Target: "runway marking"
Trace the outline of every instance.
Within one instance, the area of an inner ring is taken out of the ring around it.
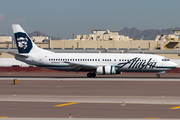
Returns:
[[[172,109],[179,109],[180,107],[180,106],[175,107],[169,108]]]
[[[15,74],[13,73],[5,73],[8,74]]]
[[[9,118],[6,116],[0,116],[0,118]]]
[[[144,118],[147,119],[161,119],[159,118]]]
[[[71,102],[73,103],[68,103],[56,105],[54,105],[54,107],[58,107],[70,105],[77,104],[79,104],[79,102]]]

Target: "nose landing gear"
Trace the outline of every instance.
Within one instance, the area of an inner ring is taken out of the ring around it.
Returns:
[[[156,74],[156,77],[159,78],[160,78],[160,74]]]
[[[96,73],[87,73],[87,77],[96,77]]]

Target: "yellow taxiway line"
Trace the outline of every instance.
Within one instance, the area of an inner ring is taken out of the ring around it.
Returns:
[[[6,116],[0,116],[0,118],[9,118]]]
[[[58,107],[70,105],[77,104],[79,104],[79,102],[71,102],[73,103],[68,103],[56,105],[54,105],[54,107]]]
[[[175,107],[169,108],[172,109],[179,109],[180,107],[180,106]]]
[[[13,73],[5,73],[8,74],[15,74]]]

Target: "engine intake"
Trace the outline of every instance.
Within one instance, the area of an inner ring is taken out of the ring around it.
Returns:
[[[97,73],[97,74],[101,75],[105,75],[106,73],[106,75],[111,74],[121,74],[121,73],[116,71],[115,66],[99,66],[96,71]]]

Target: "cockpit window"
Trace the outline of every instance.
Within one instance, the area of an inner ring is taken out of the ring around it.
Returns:
[[[167,58],[163,58],[165,59],[162,59],[162,61],[171,61]]]

